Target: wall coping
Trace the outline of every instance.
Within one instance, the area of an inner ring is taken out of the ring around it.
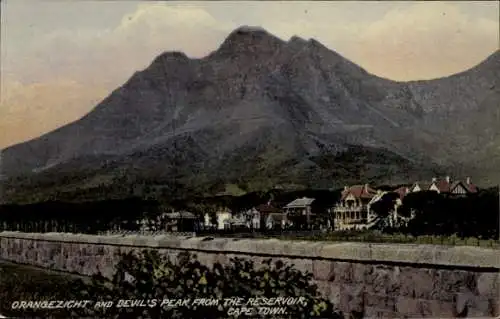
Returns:
[[[386,244],[346,242],[342,243],[334,242],[290,241],[275,239],[245,239],[198,237],[185,237],[165,235],[154,236],[134,235],[95,235],[64,233],[29,233],[0,231],[0,238],[9,238],[74,243],[82,243],[121,246],[131,246],[149,248],[160,248],[231,254],[244,254],[266,256],[279,256],[285,258],[302,258],[342,260],[354,262],[379,263],[398,263],[418,265],[432,265],[450,267],[492,268],[500,270],[500,254],[497,249],[469,246],[452,246],[409,244]]]

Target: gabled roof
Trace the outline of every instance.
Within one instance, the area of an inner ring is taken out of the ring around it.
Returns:
[[[471,183],[468,184],[461,181],[455,181],[450,187],[450,192],[454,190],[458,185],[460,185],[467,191],[471,193],[475,193],[478,191],[477,186]]]
[[[316,199],[311,198],[304,197],[296,199],[285,206],[285,207],[289,208],[298,207],[303,207],[311,205],[314,201]]]
[[[417,184],[419,186],[421,190],[429,190],[429,189],[432,184],[431,182],[425,181],[416,181],[410,188],[411,191]]]
[[[374,197],[377,193],[377,191],[367,185],[353,185],[342,191],[342,195],[341,200],[343,200],[348,196],[351,194],[353,196],[357,199],[370,199]]]
[[[434,183],[433,184],[438,188],[439,192],[444,193],[450,192],[452,184],[453,183],[446,181],[448,180],[441,179]]]
[[[468,191],[472,193],[474,193],[478,191],[477,187],[473,184],[471,183],[463,182],[459,180],[453,182],[446,179],[440,179],[431,183],[425,182],[416,182],[412,185],[411,189],[417,184],[419,185],[421,189],[426,190],[427,190],[433,185],[438,189],[440,193],[448,193],[452,191],[455,187],[460,184],[461,185]],[[470,181],[470,179],[467,180]]]

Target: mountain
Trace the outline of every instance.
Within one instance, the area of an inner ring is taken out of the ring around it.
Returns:
[[[2,151],[2,174],[8,178],[7,187],[19,190],[51,188],[67,189],[71,182],[76,188],[105,181],[135,184],[149,179],[167,185],[167,189],[196,189],[212,190],[227,184],[236,184],[251,190],[287,184],[315,187],[338,187],[348,182],[370,181],[387,182],[405,182],[413,178],[428,178],[435,173],[476,174],[491,177],[500,158],[499,109],[500,52],[496,52],[475,68],[450,77],[428,81],[396,82],[375,76],[313,39],[307,40],[295,36],[286,42],[260,28],[242,27],[232,32],[217,50],[200,59],[191,59],[181,52],[166,52],[157,57],[146,69],[136,73],[122,86],[114,91],[83,118],[33,140],[10,147]]]

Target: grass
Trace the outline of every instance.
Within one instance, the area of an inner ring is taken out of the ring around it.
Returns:
[[[27,300],[67,300],[71,295],[71,290],[76,279],[84,277],[74,275],[37,268],[38,267],[27,266],[1,261],[0,264],[0,314],[7,316],[20,318],[20,312],[10,308],[14,301]],[[22,312],[23,317],[42,318],[48,318],[48,311],[26,310]],[[64,318],[68,317],[66,313],[55,316],[56,313],[51,313],[51,317]]]

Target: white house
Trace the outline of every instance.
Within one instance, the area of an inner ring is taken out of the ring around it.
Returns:
[[[210,214],[206,213],[204,216],[204,225],[209,228],[215,226],[218,230],[226,229],[230,226],[230,222],[232,218],[232,214],[229,210],[225,209],[227,210],[220,210],[216,212],[216,223],[214,226],[212,223],[212,219]]]

